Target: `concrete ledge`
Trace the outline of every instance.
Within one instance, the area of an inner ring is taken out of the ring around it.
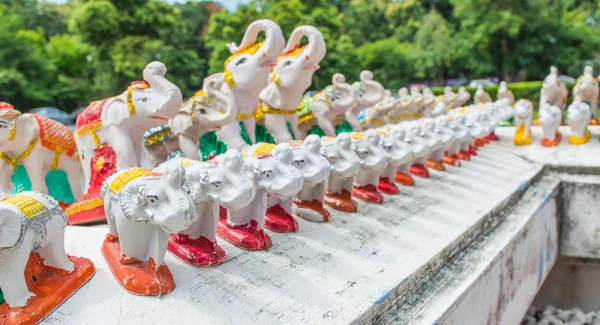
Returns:
[[[449,167],[446,173],[433,172],[431,179],[418,179],[415,187],[402,189],[402,194],[394,197],[387,196],[383,205],[360,205],[360,214],[332,213],[332,223],[317,224],[299,220],[301,230],[294,234],[272,234],[274,246],[269,252],[246,252],[220,241],[228,255],[228,261],[218,267],[201,269],[190,267],[168,254],[166,261],[173,273],[177,283],[175,291],[161,298],[138,297],[124,292],[114,279],[100,253],[100,244],[106,232],[106,226],[67,227],[66,246],[69,254],[90,257],[96,265],[98,271],[92,280],[46,320],[45,324],[138,324],[142,323],[241,324],[325,324],[370,323],[380,319],[393,307],[406,302],[425,284],[432,280],[453,256],[495,225],[495,216],[520,198],[533,179],[542,174],[542,165],[525,160],[497,145],[491,145],[480,150],[480,154],[460,168]]]

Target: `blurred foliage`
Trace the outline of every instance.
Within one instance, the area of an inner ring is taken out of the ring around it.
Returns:
[[[297,25],[309,24],[321,29],[327,44],[327,54],[314,77],[311,89],[318,90],[329,84],[334,73],[342,72],[350,82],[357,79],[362,68],[372,70],[376,79],[389,89],[396,89],[415,83],[442,85],[446,79],[500,78],[509,81],[542,80],[552,64],[562,73],[577,78],[587,64],[599,70],[600,32],[598,28],[600,6],[596,0],[540,0],[518,1],[472,0],[252,0],[233,11],[225,10],[216,2],[192,1],[170,5],[164,0],[71,0],[59,6],[42,0],[0,0],[0,101],[7,101],[24,111],[41,106],[53,106],[72,111],[94,100],[120,94],[132,80],[141,79],[143,67],[151,60],[162,60],[168,68],[168,77],[180,87],[186,97],[199,90],[206,75],[223,71],[223,62],[231,54],[224,44],[231,42],[240,42],[248,25],[256,19],[269,18],[280,24],[286,39]],[[539,98],[539,83],[510,83],[516,97]],[[490,89],[490,95],[495,96],[496,90]]]

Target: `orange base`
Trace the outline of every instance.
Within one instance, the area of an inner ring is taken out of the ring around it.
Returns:
[[[74,263],[75,269],[71,274],[64,274],[64,271],[49,267],[43,265],[43,259],[36,253],[32,253],[25,270],[25,275],[29,279],[28,284],[30,292],[34,293],[36,297],[31,297],[26,307],[20,307],[10,308],[7,303],[0,305],[0,322],[4,325],[29,324],[35,324],[41,321],[64,302],[88,281],[92,277],[95,272],[94,266],[89,259],[71,256],[69,256],[70,261]]]
[[[344,212],[356,212],[358,207],[357,203],[352,200],[352,194],[348,191],[343,188],[341,193],[334,193],[326,189],[324,200],[324,204],[325,204],[334,209]]]
[[[471,161],[470,160],[470,155],[467,151],[463,150],[461,150],[458,154],[457,152],[457,157],[461,160]]]
[[[590,124],[588,125],[600,125],[600,119],[599,119],[595,117],[594,117],[590,119]]]
[[[145,263],[138,261],[133,258],[128,258],[121,254],[120,245],[117,238],[107,234],[106,238],[103,243],[101,251],[111,270],[115,278],[124,289],[133,294],[151,296],[159,296],[173,291],[175,287],[175,283],[172,275],[168,267],[164,264],[156,268],[156,262],[152,259]]]
[[[537,118],[533,121],[533,125],[536,126],[540,126],[541,124],[541,122],[539,118]]]
[[[556,146],[560,143],[562,139],[562,135],[560,132],[556,132],[555,139],[554,141],[550,140],[551,139],[545,138],[541,139],[541,144],[544,146],[550,147],[552,146]]]
[[[409,186],[413,186],[415,182],[412,176],[409,175],[401,172],[397,172],[395,176],[395,182],[396,182],[402,185]]]
[[[445,155],[442,161],[444,164],[453,166],[458,167],[462,166],[461,165],[460,161],[456,158],[451,156]]]
[[[445,171],[446,169],[442,162],[436,161],[431,159],[427,159],[426,162],[426,167],[429,168],[440,171]]]
[[[322,220],[313,220],[306,218],[301,214],[298,215],[307,220],[315,222],[328,222],[330,219],[330,213],[324,207],[322,202],[318,200],[300,200],[294,197],[293,202],[298,208],[303,209],[311,210],[322,217]]]

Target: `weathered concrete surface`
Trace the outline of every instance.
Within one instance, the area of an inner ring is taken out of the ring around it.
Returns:
[[[351,322],[370,323],[382,318],[393,307],[415,295],[415,291],[434,278],[456,252],[465,248],[482,233],[495,226],[500,211],[518,199],[531,181],[542,169],[541,165],[521,159],[498,145],[491,145],[480,150],[480,154],[460,168],[449,167],[447,172],[433,172],[431,179],[418,179],[415,187],[403,188],[400,196],[386,196],[383,206],[360,204],[360,214],[343,214],[332,211],[332,223],[320,224],[299,220],[301,230],[294,234],[271,234],[274,246],[269,252],[249,252],[240,250],[220,240],[228,255],[227,263],[213,268],[192,268],[168,254],[166,260],[178,284],[174,292],[160,298],[140,297],[124,292],[114,279],[100,253],[100,246],[106,232],[106,226],[82,227],[67,227],[66,246],[69,254],[91,257],[98,271],[92,280],[46,320],[44,324],[141,324],[145,323],[178,324],[346,324]],[[532,219],[525,213],[513,216],[524,222],[539,222],[539,227],[547,227],[544,215]],[[492,258],[492,251],[477,258]],[[500,247],[517,244],[501,243]],[[529,212],[537,206],[531,203]]]
[[[559,180],[552,177],[545,177],[528,188],[518,204],[493,219],[499,224],[449,262],[429,283],[413,294],[407,303],[389,311],[390,318],[385,320],[385,324],[503,324],[510,325],[519,324],[529,305],[555,262],[558,250],[558,227],[556,215]]]

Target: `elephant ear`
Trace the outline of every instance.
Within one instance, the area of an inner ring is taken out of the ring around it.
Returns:
[[[176,116],[172,118],[168,121],[168,125],[171,130],[172,134],[185,134],[187,130],[189,130],[193,125],[193,121],[192,121],[190,113],[180,111]],[[193,109],[191,106],[188,108]]]
[[[147,221],[148,219],[144,208],[146,205],[146,197],[144,180],[143,177],[131,181],[123,187],[119,193],[121,208],[127,219],[134,221]]]
[[[21,236],[22,228],[22,219],[21,215],[14,210],[6,206],[0,208],[0,249],[2,248],[13,247],[18,241]]]
[[[244,162],[244,161],[241,155],[237,150],[233,149],[229,149],[223,156],[222,160],[221,160],[220,164],[223,164],[225,168],[227,171],[240,172],[242,169]]]
[[[311,102],[311,111],[315,114],[320,115],[324,115],[329,109],[328,105],[327,105],[325,96],[317,96],[313,98]]]
[[[170,165],[165,167],[164,177],[169,185],[175,188],[179,188],[183,186],[185,182],[186,175],[184,166],[179,165]]]
[[[262,90],[259,96],[260,100],[264,102],[267,105],[273,108],[281,108],[282,104],[281,98],[282,98],[279,88],[276,84],[277,83],[270,81],[267,87]]]

